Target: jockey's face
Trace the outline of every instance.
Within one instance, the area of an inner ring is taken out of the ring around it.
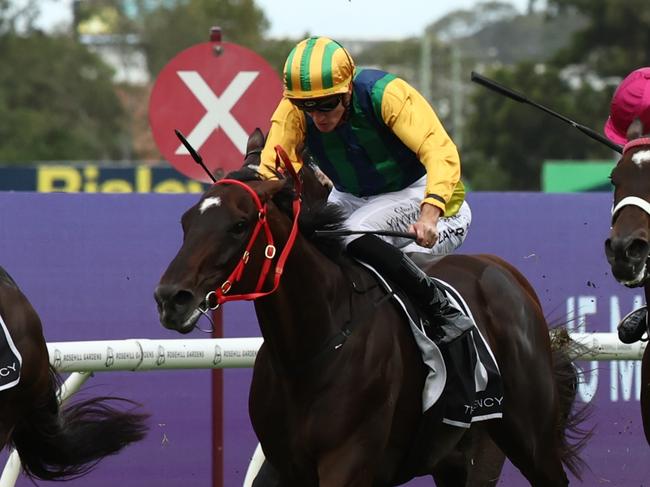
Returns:
[[[320,111],[316,110],[305,113],[310,116],[318,130],[322,132],[331,132],[338,126],[345,114],[347,105],[342,98],[334,110],[326,111]]]
[[[322,132],[332,132],[344,119],[351,99],[352,87],[350,83],[347,93],[332,96],[320,99],[304,100],[306,101],[296,100],[291,100],[295,105],[306,113],[306,115],[311,117],[318,130]]]

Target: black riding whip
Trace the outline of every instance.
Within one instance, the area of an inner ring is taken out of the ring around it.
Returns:
[[[204,164],[202,158],[198,153],[190,144],[184,136],[178,129],[173,129],[176,135],[184,146],[188,151],[195,162],[201,166],[211,179],[213,183],[217,181],[215,178]]]
[[[590,137],[604,144],[618,153],[622,153],[623,147],[611,141],[599,133],[568,118],[544,106],[529,99],[523,95],[500,84],[473,71],[471,73],[471,81],[472,81],[500,94],[521,103],[528,104],[541,110],[571,125]]]
[[[402,237],[400,238],[416,239],[416,235],[412,233],[398,231],[386,230],[317,230],[314,235],[321,237],[330,236],[334,237],[343,236],[347,236],[357,234],[372,234],[381,236]]]

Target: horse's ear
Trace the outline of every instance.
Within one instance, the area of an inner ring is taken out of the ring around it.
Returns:
[[[639,138],[643,135],[644,129],[643,124],[639,118],[635,118],[628,128],[626,136],[628,141],[630,141]]]
[[[254,188],[260,199],[263,202],[270,200],[273,196],[285,186],[286,180],[279,180],[273,179],[263,181],[258,184],[256,184]]]
[[[248,153],[252,151],[259,150],[263,148],[265,141],[265,137],[261,129],[257,128],[250,134],[248,139],[246,151]]]

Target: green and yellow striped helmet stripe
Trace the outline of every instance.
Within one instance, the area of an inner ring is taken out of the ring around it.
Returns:
[[[290,52],[284,67],[285,97],[293,98],[315,98],[347,91],[350,82],[354,71],[354,64],[348,53],[340,44],[326,37],[313,37],[302,41]]]

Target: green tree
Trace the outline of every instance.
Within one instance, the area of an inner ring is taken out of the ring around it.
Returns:
[[[574,35],[571,44],[561,51],[556,59],[559,64],[579,63],[587,66],[602,76],[623,76],[635,68],[647,65],[650,59],[650,13],[647,0],[549,0],[549,14],[556,17],[566,16],[567,12],[576,11],[588,19],[588,24]]]
[[[486,71],[487,75],[525,94],[530,98],[586,126],[600,132],[608,114],[610,100],[618,81],[633,69],[647,64],[650,53],[650,17],[641,1],[602,0],[597,2],[589,0],[549,0],[545,16],[548,22],[569,28],[566,18],[575,18],[579,20],[569,42],[559,46],[552,55],[509,66],[498,66]],[[490,92],[481,87],[475,87],[471,104],[473,108],[467,129],[472,145],[463,147],[464,173],[475,189],[539,189],[540,174],[543,162],[548,159],[613,159],[617,156],[604,145],[590,139],[575,129],[539,111]]]
[[[364,67],[374,67],[385,70],[399,76],[418,88],[418,68],[420,59],[421,43],[420,39],[414,38],[410,38],[398,41],[391,41],[369,42],[366,45],[359,53],[354,56],[354,60],[357,66]]]
[[[178,2],[168,6],[162,5],[155,9],[146,11],[142,19],[140,35],[146,55],[151,76],[155,77],[170,59],[182,50],[195,44],[208,41],[211,26],[220,26],[223,33],[223,40],[240,44],[257,52],[262,48],[269,49],[263,36],[269,24],[262,10],[258,8],[253,0],[188,0],[183,2]]]
[[[288,55],[293,48],[299,41],[298,39],[266,39],[259,47],[252,49],[262,57],[282,76],[284,64]]]
[[[24,0],[20,2],[13,0],[0,0],[0,35],[9,32],[15,32],[20,28],[24,31],[33,30],[33,26],[35,19],[39,16],[38,0]]]
[[[94,19],[99,19],[111,33],[123,38],[136,36],[146,55],[149,73],[152,79],[156,77],[162,68],[179,52],[198,43],[207,42],[210,30],[213,26],[221,27],[224,41],[236,43],[247,47],[261,55],[280,72],[288,53],[298,40],[291,39],[266,39],[264,36],[270,24],[262,11],[253,0],[85,0],[77,10],[76,19],[77,25],[83,28]]]
[[[464,177],[468,179],[473,189],[484,190],[539,190],[542,161],[549,159],[610,159],[613,153],[603,145],[589,139],[583,134],[565,123],[539,111],[482,88],[476,88],[471,104],[473,111],[466,131],[471,134],[462,151]],[[515,66],[493,70],[487,75],[505,86],[512,87],[525,94],[531,99],[587,126],[602,124],[606,116],[609,93],[585,83],[578,87],[572,87],[569,78],[562,77],[559,67],[537,65],[530,63],[520,63]]]
[[[0,36],[0,57],[2,64],[0,71],[0,160],[3,164],[45,160],[121,159],[123,152],[123,141],[127,139],[122,126],[124,114],[111,82],[112,71],[95,55],[69,37],[59,36],[47,36],[34,31],[18,33],[10,29]]]

